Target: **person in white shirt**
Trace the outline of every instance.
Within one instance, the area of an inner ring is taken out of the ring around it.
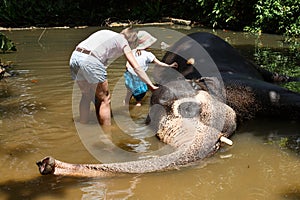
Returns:
[[[78,120],[82,123],[89,123],[90,103],[94,101],[95,103],[98,120],[101,125],[111,125],[110,93],[109,92],[107,77],[107,64],[109,60],[115,59],[124,54],[127,60],[130,64],[137,75],[153,90],[158,89],[158,87],[153,84],[143,69],[140,67],[132,53],[131,49],[136,47],[137,43],[137,33],[130,28],[126,28],[119,33],[109,30],[100,30],[90,35],[89,37],[78,44],[72,54],[70,60],[71,77],[77,82],[82,94],[79,107],[80,119]]]
[[[132,51],[139,66],[141,66],[144,71],[147,71],[148,68],[150,63],[154,63],[165,67],[177,67],[177,63],[175,62],[170,65],[165,63],[158,60],[154,54],[146,50],[147,49],[151,47],[151,46],[158,40],[149,33],[145,31],[138,31],[137,38],[138,36],[138,40],[139,46],[138,44],[137,48]],[[126,65],[127,70],[124,74],[125,81],[125,85],[127,89],[127,94],[125,100],[124,99],[125,104],[129,104],[129,102],[132,96],[136,101],[136,106],[141,106],[141,103],[143,98],[148,90],[147,84],[141,80],[135,72],[133,67],[131,66],[130,62],[127,62]]]

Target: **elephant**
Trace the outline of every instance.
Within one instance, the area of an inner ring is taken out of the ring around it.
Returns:
[[[178,62],[178,73],[158,67],[154,70],[156,82],[163,84],[172,80],[182,79],[195,80],[207,91],[220,97],[225,100],[227,105],[234,109],[238,117],[238,122],[258,116],[261,116],[300,119],[300,94],[279,86],[278,84],[287,82],[300,81],[300,77],[290,77],[270,72],[258,66],[249,60],[245,59],[239,52],[228,43],[214,34],[203,32],[197,33],[193,33],[181,39],[173,45],[169,51],[165,55],[162,60],[167,63]]]
[[[150,108],[146,122],[155,132],[158,139],[174,148],[174,151],[168,154],[143,160],[130,161],[126,162],[101,164],[72,164],[60,161],[48,156],[36,163],[42,175],[51,174],[55,175],[108,177],[123,173],[143,173],[170,170],[196,163],[213,155],[225,144],[232,145],[230,138],[234,133],[237,127],[244,121],[261,115],[265,116],[288,117],[298,120],[300,116],[300,94],[290,91],[273,83],[280,82],[299,81],[299,78],[289,77],[269,72],[260,68],[240,55],[238,51],[222,39],[210,33],[201,32],[191,34],[180,39],[168,50],[163,58],[164,62],[169,63],[178,62],[177,70],[156,67],[153,76],[160,88],[152,92],[150,103]]]

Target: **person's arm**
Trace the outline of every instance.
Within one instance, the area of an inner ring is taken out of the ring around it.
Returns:
[[[152,62],[164,67],[172,67],[177,68],[178,66],[179,65],[175,62],[170,65],[160,61],[156,58],[154,58],[154,60]]]
[[[134,70],[137,75],[142,79],[142,81],[149,85],[149,87],[153,90],[155,90],[159,88],[153,84],[144,70],[140,67],[135,58],[132,52],[133,51],[128,51],[128,48],[127,50],[123,51],[127,53],[125,53],[125,58],[126,56],[127,60]],[[126,46],[125,48],[127,48]]]

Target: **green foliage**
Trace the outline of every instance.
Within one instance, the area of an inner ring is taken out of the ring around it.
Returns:
[[[221,0],[217,0],[215,1],[211,1],[213,2],[211,12],[208,13],[209,20],[212,27],[220,27],[224,28],[226,27],[230,27],[230,24],[234,24],[237,20],[238,22],[237,16],[236,9],[234,9],[235,5],[236,7],[235,0],[224,0],[226,1]],[[209,5],[209,3],[205,3],[202,5]],[[205,0],[201,0],[202,2]]]
[[[0,26],[20,27],[27,26],[52,26],[61,25],[63,21],[65,24],[69,24],[76,20],[80,19],[81,14],[78,2],[74,2],[70,0],[53,0],[49,1],[37,0],[25,0],[21,1],[15,0],[0,0]]]
[[[236,30],[257,31],[281,34],[297,37],[300,35],[300,5],[299,0],[247,0],[247,2],[239,0],[180,0],[176,1],[166,0],[150,0],[146,1],[130,0],[111,0],[103,2],[96,0],[4,0],[0,0],[0,26],[20,27],[25,26],[59,26],[94,25],[99,26],[108,18],[120,21],[129,20],[133,21],[148,22],[159,21],[164,17],[172,17],[192,20],[209,27]]]
[[[215,27],[216,26],[218,22],[224,23],[229,23],[232,21],[236,20],[236,17],[234,12],[235,10],[231,8],[234,6],[234,1],[232,0],[228,0],[224,1],[216,1],[213,8],[212,13],[208,15],[211,17],[213,23],[213,27]]]
[[[286,137],[282,137],[284,138],[281,138],[279,142],[279,146],[282,148],[287,148],[288,138]]]
[[[257,0],[248,0],[246,5],[245,1],[235,0],[198,0],[198,4],[201,6],[200,10],[203,10],[203,15],[200,20],[205,20],[206,24],[214,28],[223,28],[235,30],[241,30],[245,26],[250,23],[251,23],[254,18],[252,6]]]
[[[285,34],[289,36],[300,36],[300,4],[298,0],[258,0],[254,7],[254,11],[256,16],[255,19],[250,26],[246,26],[244,30],[257,32],[258,31],[273,33],[281,34]]]
[[[300,77],[300,64],[299,62],[300,58],[300,54],[299,50],[300,44],[299,42],[295,41],[292,43],[286,44],[283,40],[281,44],[286,46],[286,48],[282,48],[278,49],[263,47],[259,47],[259,45],[256,45],[254,56],[255,63],[256,63],[260,66],[270,71],[275,72],[289,76],[296,77]],[[298,92],[300,92],[300,83],[298,82],[290,82],[292,83],[287,83],[283,85],[285,87],[291,90]]]
[[[300,154],[300,140],[299,136],[290,136],[284,137],[280,136],[277,136],[273,137],[267,138],[267,144],[271,145],[275,145],[282,149],[289,149],[298,154],[299,156]]]
[[[9,39],[4,34],[0,32],[0,50],[4,53],[8,51],[16,51],[16,47],[13,42]]]
[[[141,1],[141,3],[133,8],[131,12],[131,14],[133,18],[141,20],[143,22],[148,22],[159,21],[162,17],[162,13],[164,12],[164,8],[166,8],[162,5],[161,1],[148,1],[150,2],[145,1]]]

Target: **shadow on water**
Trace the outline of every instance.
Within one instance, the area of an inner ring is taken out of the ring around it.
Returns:
[[[24,181],[20,181],[10,180],[6,182],[0,184],[0,190],[3,196],[5,196],[7,200],[24,199],[36,199],[47,196],[51,196],[60,199],[64,199],[66,196],[65,191],[67,188],[74,187],[74,184],[80,180],[76,178],[66,177],[43,176],[38,177]]]
[[[137,188],[146,186],[140,181],[144,178],[137,175],[132,177],[128,181],[128,177],[122,178],[122,176],[113,178],[122,183],[124,187],[116,189],[110,191],[110,187],[115,184],[108,179],[90,178],[83,178],[60,176],[40,176],[27,180],[18,181],[10,180],[0,184],[0,193],[2,198],[4,197],[8,200],[22,199],[26,200],[27,199],[33,200],[40,199],[104,199],[114,199],[118,197],[123,197],[120,199],[127,199],[134,196]],[[279,199],[292,200],[296,200],[300,199],[300,185],[290,185],[285,187],[282,187],[278,193]],[[159,189],[158,193],[162,193],[161,196],[168,197],[168,192],[163,195],[165,186],[163,185],[156,185]],[[80,189],[83,193],[74,192],[72,195],[69,190],[73,191],[75,189]],[[142,189],[150,192],[153,186],[148,185],[149,188]],[[160,175],[151,174],[156,178]],[[160,184],[160,181],[155,183]]]
[[[251,132],[253,135],[262,139],[264,143],[277,145],[283,149],[289,149],[294,152],[300,156],[300,125],[298,120],[287,120],[272,118],[255,118],[257,119],[244,122],[239,128],[236,135],[241,134],[244,132]]]
[[[23,199],[31,199],[31,200],[44,198],[49,199],[94,199],[114,199],[122,196],[121,200],[122,199],[126,199],[134,195],[134,190],[138,184],[140,180],[140,175],[139,174],[135,175],[131,175],[127,176],[121,175],[115,177],[107,178],[89,178],[61,176],[50,176],[52,175],[44,176],[39,176],[28,180],[20,181],[10,180],[6,182],[0,184],[0,192],[1,196],[8,200]],[[108,188],[112,186],[112,179],[123,184],[123,186],[117,189],[112,191],[108,191]],[[73,191],[74,189],[78,189],[84,193],[73,192],[73,194],[70,194],[70,190]],[[129,177],[130,181],[127,181]]]
[[[299,189],[296,189],[296,191],[288,191],[285,193],[281,194],[281,198],[283,199],[290,200],[299,200],[300,198],[300,193]]]

